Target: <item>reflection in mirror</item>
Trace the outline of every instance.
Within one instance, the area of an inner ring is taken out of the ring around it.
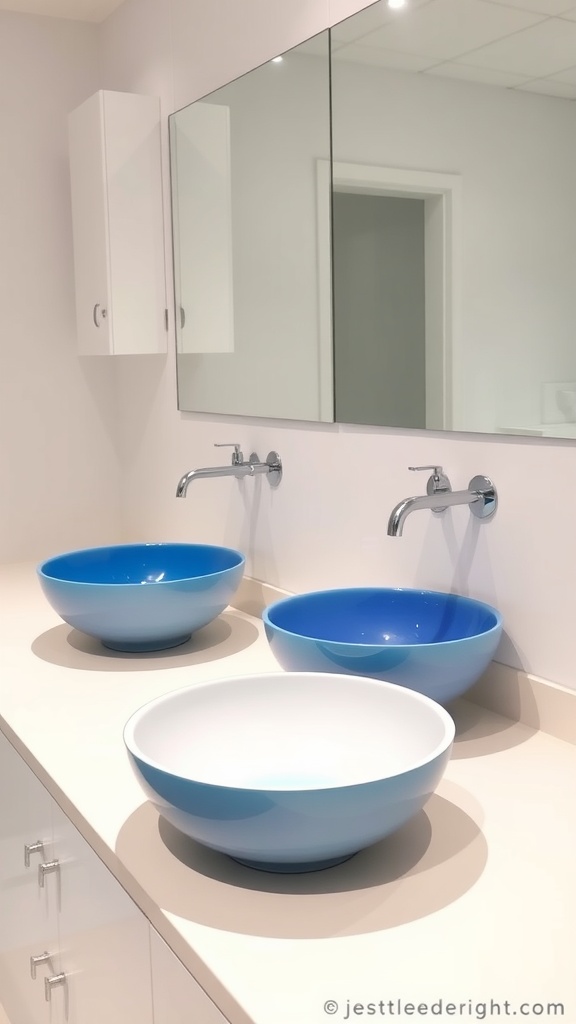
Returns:
[[[410,0],[395,10],[380,0],[331,29],[331,82],[326,32],[170,117],[175,252],[179,409],[192,411],[422,428],[576,438],[576,198],[576,0]]]
[[[334,183],[334,302],[336,419],[389,425],[576,437],[576,197],[576,6],[573,0],[500,0],[411,0],[399,11],[377,2],[332,30],[332,100]]]
[[[424,200],[373,194],[369,192],[348,193],[336,189],[333,196],[335,377],[335,419],[340,422],[422,427],[427,425],[426,389],[424,241],[425,221]]]
[[[317,162],[330,167],[329,35],[327,31],[171,116],[170,131],[176,306],[178,399],[181,410],[311,420],[333,420],[332,358],[330,328],[322,322],[330,316],[329,187],[325,191],[318,210]],[[318,235],[319,217],[325,230]],[[318,247],[326,248],[320,261]]]

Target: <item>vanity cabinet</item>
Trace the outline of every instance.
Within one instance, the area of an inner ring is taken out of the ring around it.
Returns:
[[[152,1009],[148,923],[131,899],[58,806],[53,804],[54,849],[60,863],[59,883],[58,946],[67,981],[68,1024],[152,1024]]]
[[[144,916],[4,735],[0,731],[0,1005],[6,1012],[9,1024],[230,1024]],[[49,954],[49,963],[39,961],[32,979],[30,958]],[[47,1000],[45,990],[46,978],[54,979]]]
[[[54,886],[46,884],[41,888],[38,883],[38,866],[43,860],[52,858],[52,800],[47,792],[4,737],[0,733],[0,1002],[5,1008],[10,1024],[49,1024],[48,1005],[45,999],[43,977],[46,971],[38,966],[36,982],[31,979],[30,958],[46,952],[53,953],[58,947],[56,894]],[[28,853],[25,864],[25,847]],[[59,962],[54,968],[60,970]]]
[[[12,1024],[152,1024],[152,1008],[148,922],[4,736],[0,735],[0,1000]],[[49,962],[38,962],[32,979],[30,958],[50,954]],[[60,979],[53,981],[46,999],[45,982],[47,978]]]
[[[159,98],[129,93],[98,91],[69,115],[70,173],[78,347],[80,354],[151,354],[166,351],[166,301]]]
[[[193,977],[182,964],[155,930],[151,927],[151,952],[153,987],[154,1024],[230,1024],[227,1020]]]

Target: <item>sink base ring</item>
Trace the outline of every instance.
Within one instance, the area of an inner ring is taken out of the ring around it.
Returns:
[[[231,857],[235,862],[244,866],[261,871],[272,873],[297,873],[314,872],[322,870],[344,863],[357,854],[353,853],[342,856],[325,860],[308,862],[276,862],[254,861],[237,857]]]
[[[169,649],[184,644],[190,639],[192,634],[189,633],[185,635],[164,640],[127,642],[104,640],[100,640],[104,647],[111,650],[126,653],[147,653]]]

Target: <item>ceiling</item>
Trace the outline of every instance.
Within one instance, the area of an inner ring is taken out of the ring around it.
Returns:
[[[0,10],[39,15],[57,17],[96,23],[102,21],[113,11],[120,6],[123,0],[0,0]]]
[[[380,0],[333,28],[333,49],[338,59],[540,93],[567,99],[576,99],[576,0],[407,0],[405,8],[396,10],[389,8],[385,0]],[[90,22],[100,22],[122,4],[123,0],[0,0],[0,10],[67,18]]]
[[[576,99],[576,0],[408,0],[404,9],[392,10],[381,0],[333,28],[333,51],[337,59],[494,85],[569,99]]]

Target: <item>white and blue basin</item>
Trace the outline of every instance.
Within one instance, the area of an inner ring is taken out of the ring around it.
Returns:
[[[285,672],[220,680],[189,686],[159,697],[136,711],[125,725],[124,740],[132,766],[144,791],[161,815],[177,829],[207,847],[228,855],[248,866],[274,872],[302,872],[333,866],[391,833],[420,811],[439,783],[449,758],[455,733],[453,720],[441,706],[415,691],[372,679],[347,675]]]
[[[216,618],[230,602],[242,579],[245,560],[240,552],[226,547],[188,543],[137,543],[90,548],[63,553],[42,563],[37,570],[42,589],[50,604],[65,622],[84,633],[100,640],[106,647],[120,651],[143,652],[165,649],[182,644],[196,631]]]
[[[465,692],[479,677],[493,658],[502,632],[502,617],[496,609],[480,601],[455,594],[425,590],[373,587],[326,590],[290,596],[268,606],[263,614],[266,635],[273,653],[281,666],[289,671],[345,672],[386,680],[418,691],[443,704]]]

